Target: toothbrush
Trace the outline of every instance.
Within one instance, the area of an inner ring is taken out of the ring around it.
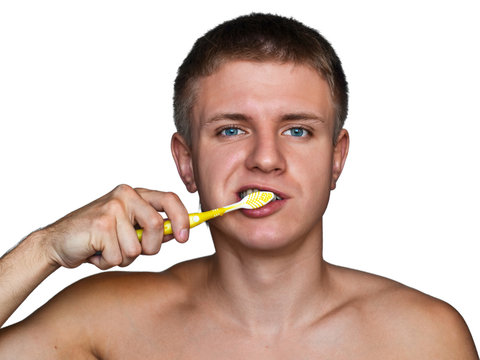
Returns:
[[[275,194],[271,192],[261,191],[256,191],[246,196],[240,201],[236,203],[208,211],[199,213],[193,213],[189,214],[190,228],[192,228],[206,221],[216,217],[224,215],[225,213],[240,209],[257,209],[267,204],[275,198]],[[164,223],[164,235],[172,234],[171,221],[167,220]],[[143,230],[141,229],[136,229],[137,236],[140,241],[142,240]]]

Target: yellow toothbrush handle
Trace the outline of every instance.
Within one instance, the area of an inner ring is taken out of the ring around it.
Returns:
[[[189,214],[190,228],[192,228],[198,225],[215,217],[223,215],[225,211],[224,207],[200,213],[193,213]],[[169,235],[173,232],[170,220],[164,220],[164,235]],[[143,230],[141,229],[136,230],[139,241],[142,241]]]

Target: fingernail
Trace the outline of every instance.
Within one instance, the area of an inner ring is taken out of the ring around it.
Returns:
[[[187,241],[188,234],[188,230],[186,229],[182,229],[179,234],[180,239],[179,240],[183,242]]]

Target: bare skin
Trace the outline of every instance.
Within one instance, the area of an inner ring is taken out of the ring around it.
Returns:
[[[322,218],[330,195],[342,171],[348,151],[349,135],[344,129],[333,143],[333,110],[328,85],[315,71],[302,65],[232,61],[224,65],[214,74],[201,80],[193,116],[191,148],[177,133],[172,140],[172,151],[181,177],[189,191],[198,191],[205,210],[234,202],[246,188],[268,189],[280,194],[283,199],[255,212],[235,212],[209,223],[217,254],[180,264],[162,273],[105,273],[85,279],[69,287],[24,321],[0,331],[0,357],[48,359],[216,359],[289,359],[293,358],[364,359],[479,359],[471,336],[461,316],[449,305],[388,279],[329,264],[322,257]],[[59,266],[74,267],[88,261],[101,268],[130,264],[139,254],[157,254],[163,241],[162,221],[156,211],[164,210],[172,221],[177,241],[187,241],[187,213],[179,199],[171,194],[122,186],[104,197],[29,237],[1,262],[3,284],[27,283],[23,292],[13,287],[0,293],[3,322],[34,287]],[[133,226],[136,222],[147,230],[141,245],[136,239]],[[14,265],[23,258],[36,265],[24,272]]]
[[[212,257],[181,264],[162,274],[107,273],[83,280],[61,293],[25,322],[11,327],[1,336],[0,347],[17,358],[56,359],[78,358],[83,359],[207,359],[218,358],[241,359],[249,358],[258,359],[322,358],[345,359],[476,359],[476,354],[468,330],[460,316],[446,304],[397,283],[376,276],[325,264],[331,285],[330,294],[332,300],[318,306],[317,311],[277,329],[249,327],[231,315],[235,311],[218,300],[210,285],[210,278],[216,259]],[[262,308],[273,306],[266,302]]]

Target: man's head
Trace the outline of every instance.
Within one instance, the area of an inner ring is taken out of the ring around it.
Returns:
[[[279,198],[265,207],[247,212],[234,212],[230,216],[210,221],[210,227],[213,237],[229,243],[231,247],[244,246],[259,250],[287,249],[301,243],[307,238],[321,238],[322,215],[327,207],[330,191],[334,188],[343,168],[348,151],[348,132],[342,128],[347,109],[347,84],[339,61],[330,45],[316,32],[293,20],[270,15],[250,15],[222,24],[199,39],[180,68],[175,85],[175,118],[179,132],[172,136],[172,152],[180,175],[189,192],[198,191],[203,211],[241,200],[243,192],[256,189],[274,192]]]
[[[240,60],[259,62],[266,62],[291,63],[310,66],[322,76],[328,83],[333,101],[335,114],[335,121],[333,139],[335,141],[346,119],[348,107],[348,85],[340,61],[332,47],[317,31],[306,26],[295,20],[275,15],[257,14],[252,14],[228,21],[209,31],[197,41],[179,69],[174,88],[174,116],[177,129],[187,142],[191,145],[191,121],[192,108],[196,98],[196,92],[199,78],[211,75],[222,65],[229,61]]]

